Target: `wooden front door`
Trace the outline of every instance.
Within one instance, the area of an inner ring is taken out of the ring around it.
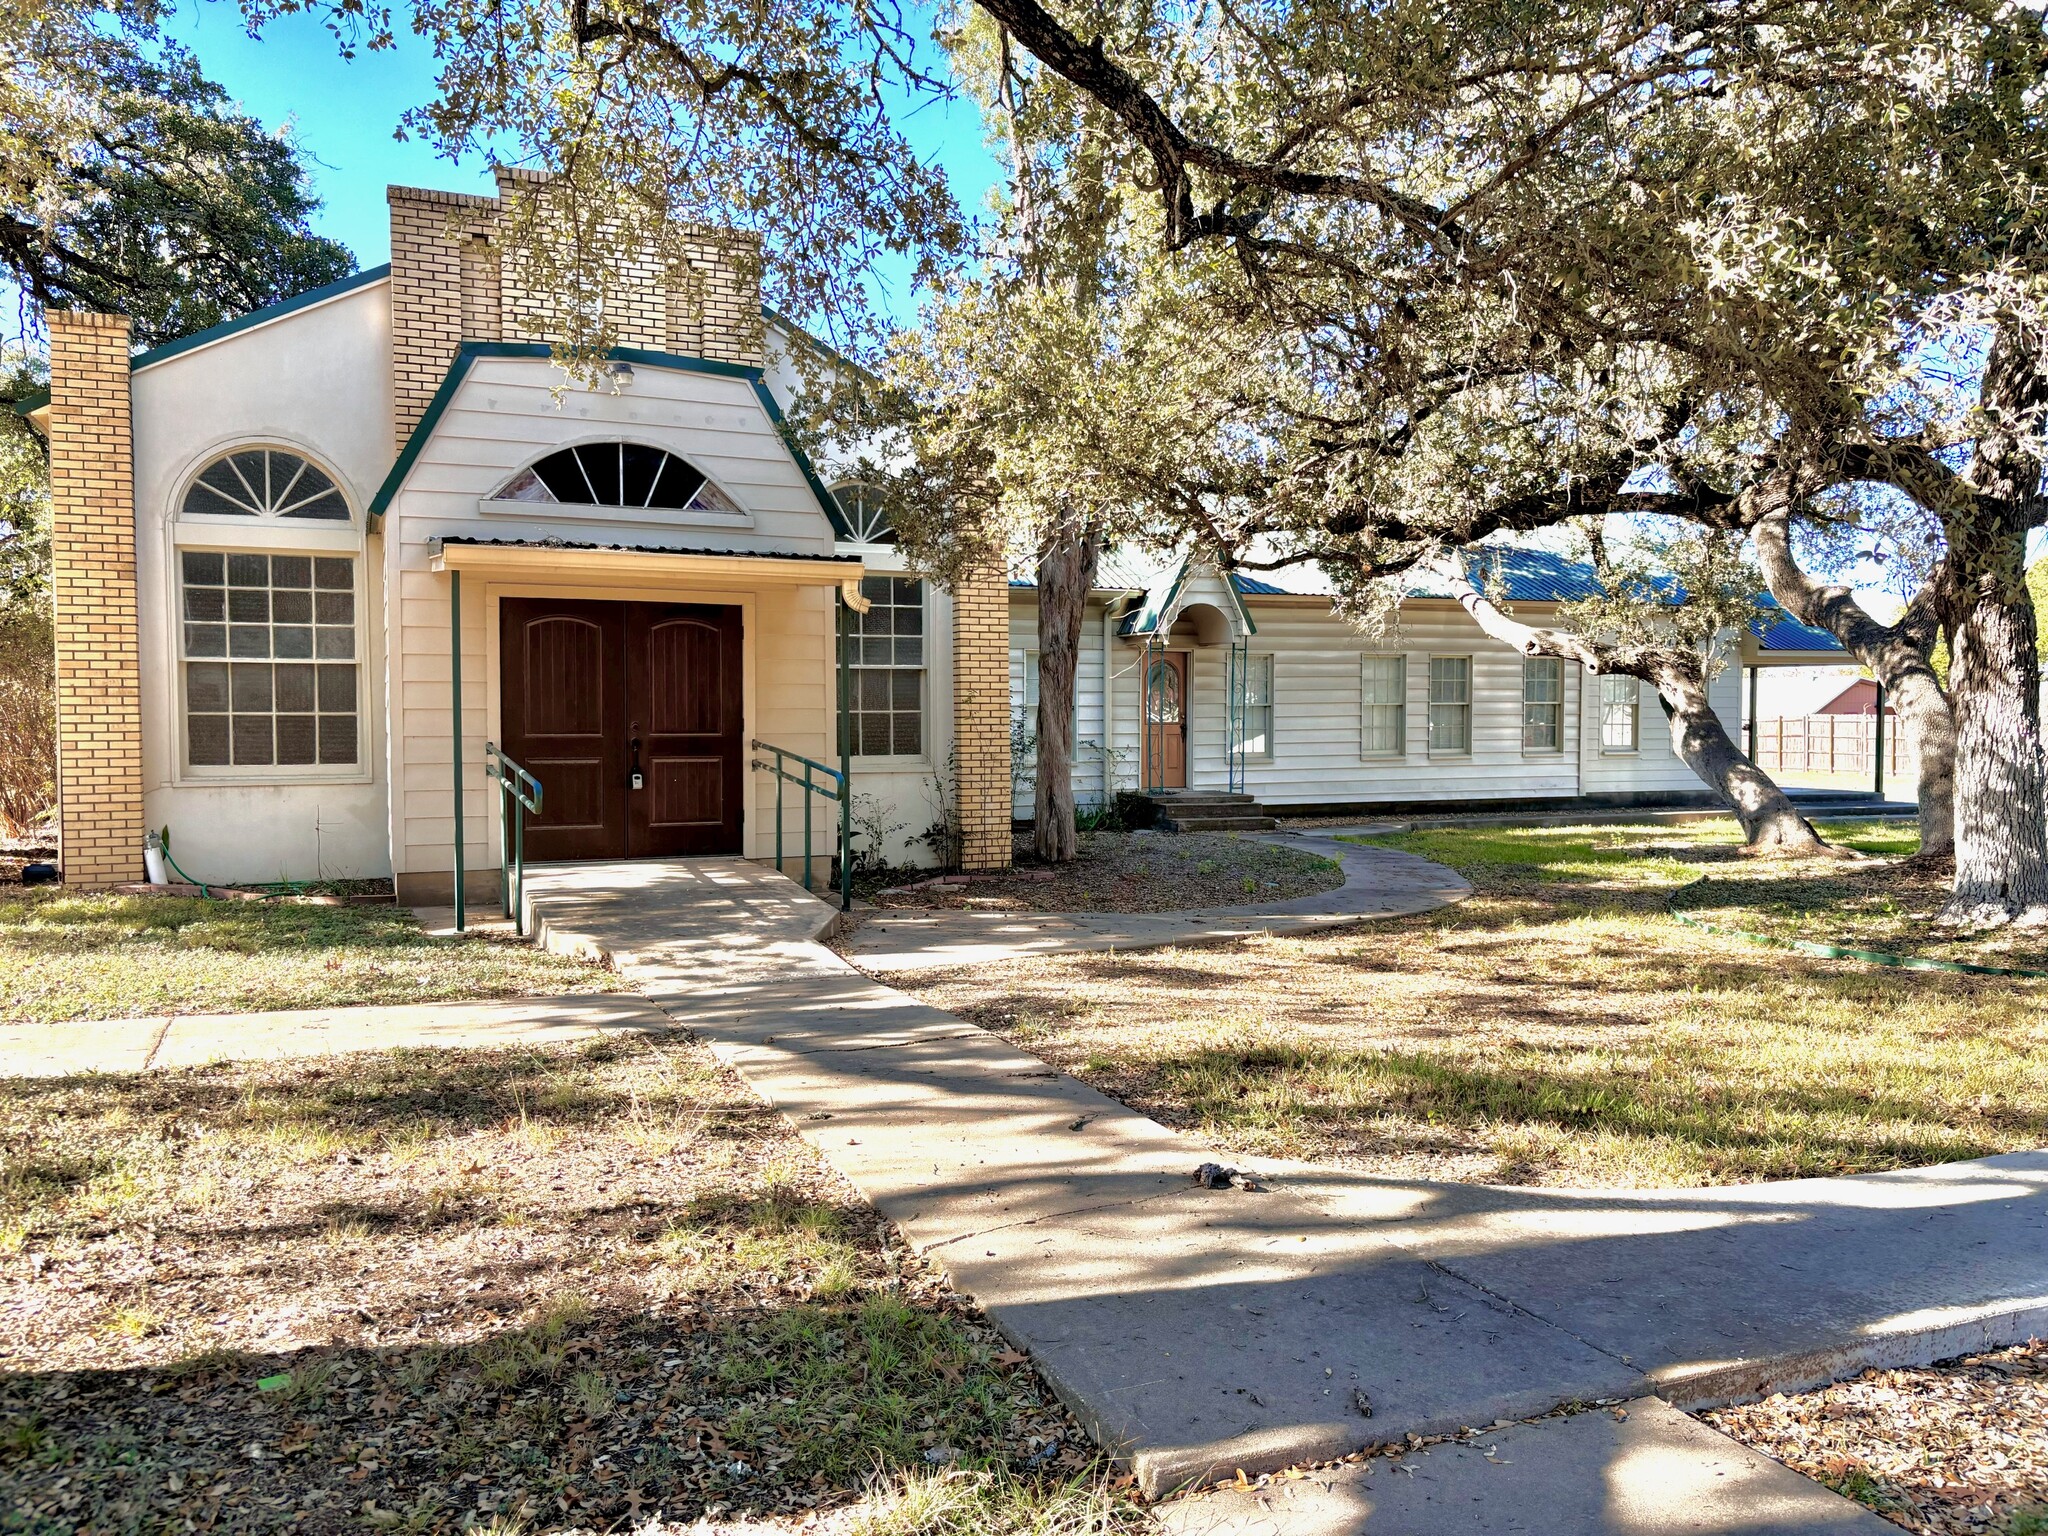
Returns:
[[[1187,787],[1186,688],[1186,652],[1156,652],[1149,663],[1143,706],[1146,712],[1147,751],[1151,754],[1149,782],[1156,787],[1183,788]]]
[[[506,598],[501,604],[501,718],[505,751],[542,782],[544,812],[527,824],[526,851],[535,861],[740,852],[743,782],[740,617],[737,607]]]
[[[629,795],[627,838],[632,855],[739,854],[743,794],[741,610],[723,606],[628,604],[625,621],[628,751],[643,786]]]

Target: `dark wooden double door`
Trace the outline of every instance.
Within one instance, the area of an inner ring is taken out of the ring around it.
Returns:
[[[744,777],[741,624],[738,607],[510,598],[501,601],[501,717],[505,751],[543,783],[543,813],[527,824],[525,850],[530,860],[551,860],[740,853]]]

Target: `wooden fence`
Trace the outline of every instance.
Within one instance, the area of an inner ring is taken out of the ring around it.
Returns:
[[[1876,715],[1840,715],[1764,718],[1757,719],[1757,765],[1768,773],[1786,772],[1827,774],[1874,779]],[[1886,715],[1884,743],[1886,780],[1902,779],[1915,772],[1916,766],[1906,746],[1896,716]]]

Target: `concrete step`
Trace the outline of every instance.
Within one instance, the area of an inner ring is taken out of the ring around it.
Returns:
[[[1211,791],[1170,791],[1151,794],[1147,798],[1163,812],[1190,806],[1243,806],[1256,804],[1254,797],[1246,793]]]
[[[1277,829],[1277,821],[1271,816],[1260,814],[1190,812],[1177,810],[1173,815],[1161,817],[1158,824],[1161,829],[1174,832],[1219,831],[1268,831]]]

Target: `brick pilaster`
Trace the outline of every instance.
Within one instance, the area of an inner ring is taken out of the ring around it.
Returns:
[[[1008,868],[1012,860],[1012,799],[1007,582],[1001,570],[964,577],[953,591],[953,691],[958,807],[962,838],[962,868],[970,872]]]
[[[386,190],[391,214],[391,329],[396,446],[401,449],[438,387],[464,338],[499,340],[499,295],[494,291],[499,264],[488,243],[496,224],[498,204],[493,198],[393,186]]]
[[[66,882],[97,889],[142,877],[143,804],[129,321],[127,316],[51,311],[49,315],[51,398],[48,432],[51,482],[53,599],[57,704],[60,853]]]

